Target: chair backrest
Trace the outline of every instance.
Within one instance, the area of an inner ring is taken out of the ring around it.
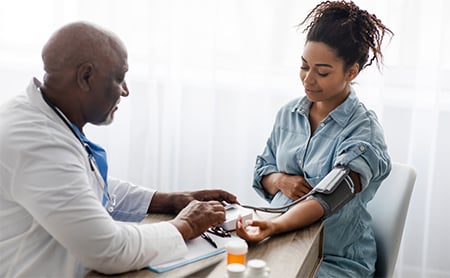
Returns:
[[[415,169],[408,165],[393,162],[390,175],[383,181],[374,198],[368,205],[368,209],[372,216],[373,220],[372,224],[375,234],[377,246],[377,257],[375,277],[392,277],[397,259],[410,199],[416,178],[416,173]]]

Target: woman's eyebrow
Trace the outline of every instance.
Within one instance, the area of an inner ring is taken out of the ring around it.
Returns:
[[[315,64],[314,66],[319,67],[324,67],[333,68],[333,66],[329,64],[321,63],[317,63],[319,64]],[[302,61],[308,64],[308,63],[304,57],[302,55],[301,59],[302,57]]]

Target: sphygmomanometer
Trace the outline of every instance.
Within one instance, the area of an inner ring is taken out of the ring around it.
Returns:
[[[352,199],[355,194],[355,185],[349,174],[350,173],[350,169],[343,166],[336,166],[309,192],[300,198],[287,205],[279,207],[257,207],[246,205],[242,205],[244,208],[267,212],[278,213],[284,213],[291,207],[306,199],[313,199],[320,203],[324,210],[324,214],[323,219],[331,215],[340,208]]]

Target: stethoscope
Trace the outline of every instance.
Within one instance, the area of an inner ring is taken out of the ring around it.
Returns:
[[[90,166],[91,170],[94,172],[97,182],[97,183],[102,190],[104,199],[104,205],[108,212],[112,213],[114,211],[116,204],[116,194],[109,194],[108,190],[105,187],[105,182],[101,176],[99,172],[97,164],[91,148],[88,144],[82,141],[82,140],[72,126],[72,125],[62,112],[58,109],[38,87],[38,90],[41,94],[44,100],[52,109],[71,131],[77,139],[81,144],[87,153]]]

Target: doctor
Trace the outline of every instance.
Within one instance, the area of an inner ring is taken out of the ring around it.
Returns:
[[[0,110],[0,277],[81,277],[91,269],[110,274],[144,268],[150,264],[179,257],[188,252],[184,240],[197,237],[210,226],[222,223],[225,218],[224,209],[220,201],[237,202],[235,196],[222,190],[208,190],[189,192],[165,193],[143,188],[108,176],[105,151],[86,137],[82,129],[86,123],[101,125],[112,123],[121,97],[127,97],[129,93],[125,79],[127,69],[127,52],[122,42],[114,34],[90,23],[76,22],[67,25],[56,31],[43,48],[42,55],[45,72],[43,82],[33,79],[23,94],[4,104]],[[178,214],[172,221],[151,224],[139,225],[130,222],[138,222],[151,212]]]

